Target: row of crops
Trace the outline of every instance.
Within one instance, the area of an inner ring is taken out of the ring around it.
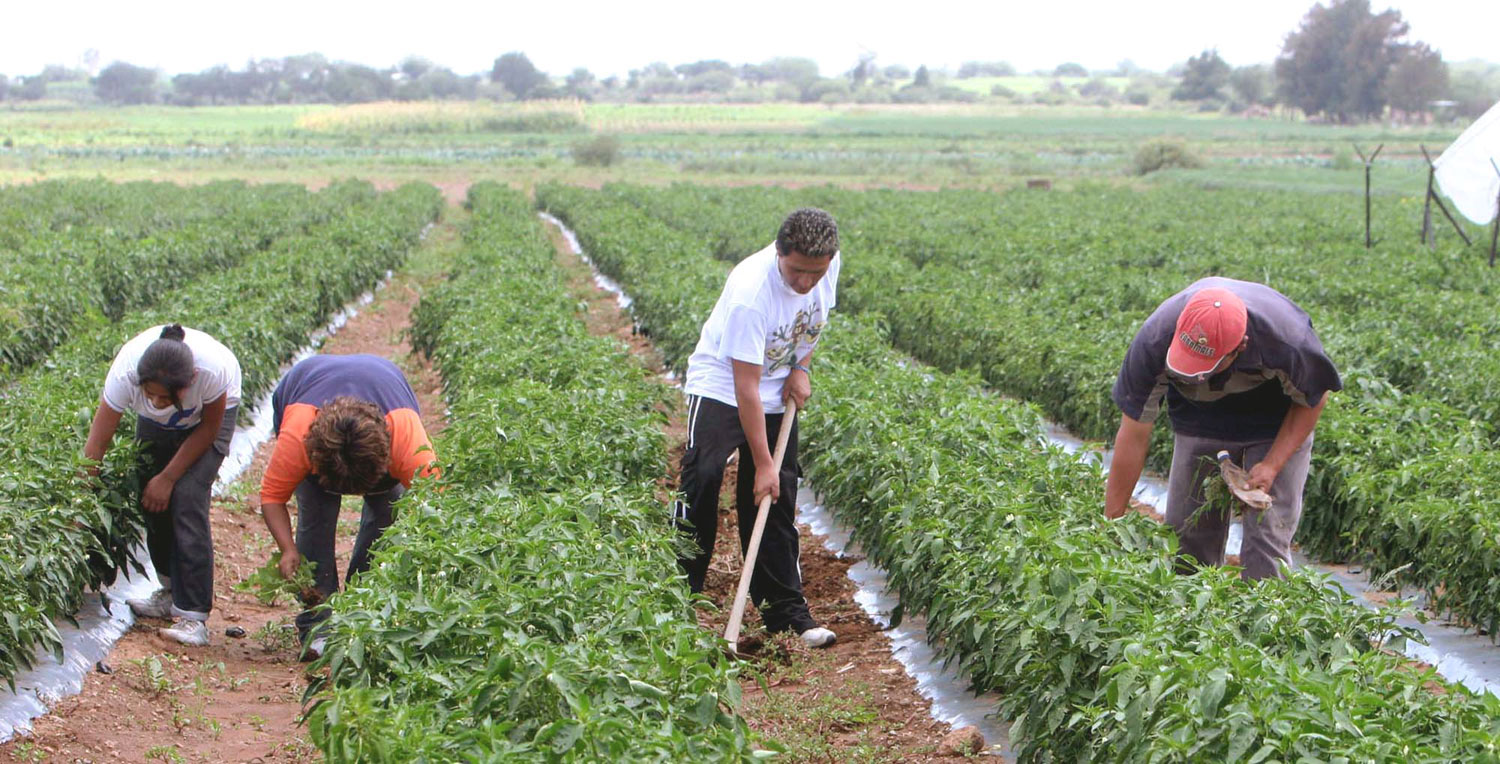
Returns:
[[[673,534],[654,486],[666,470],[662,407],[666,390],[613,339],[589,336],[539,221],[523,195],[492,184],[478,184],[468,194],[473,215],[452,280],[423,299],[413,321],[413,343],[436,359],[450,404],[449,425],[435,443],[446,473],[440,481],[420,483],[402,500],[398,519],[375,545],[375,565],[336,598],[324,663],[329,674],[308,692],[319,700],[309,713],[311,736],[331,761],[483,761],[503,759],[609,761],[726,761],[752,756],[746,724],[733,713],[739,698],[735,670],[719,652],[714,635],[698,627],[687,587],[678,580]]]
[[[0,297],[0,378],[6,378],[42,359],[72,335],[90,331],[154,303],[199,276],[229,268],[283,236],[323,222],[357,199],[357,192],[312,193],[296,185],[249,186],[238,182],[224,182],[191,189],[163,183],[108,184],[103,182],[61,181],[0,190]]]
[[[1319,426],[1298,543],[1310,553],[1331,560],[1356,560],[1427,592],[1434,607],[1495,634],[1500,617],[1500,520],[1486,507],[1500,489],[1500,364],[1492,350],[1500,329],[1500,279],[1465,250],[1419,251],[1378,261],[1348,236],[1349,207],[1340,197],[1219,191],[1096,191],[1067,194],[927,193],[615,186],[605,193],[695,237],[710,254],[734,261],[770,240],[764,224],[798,203],[824,206],[840,219],[851,260],[840,305],[882,315],[895,346],[940,369],[971,369],[993,388],[1039,405],[1048,416],[1088,439],[1110,439],[1120,419],[1108,395],[1121,359],[1137,327],[1160,302],[1199,277],[1218,275],[1268,283],[1305,307],[1345,378],[1346,390],[1332,397]],[[1171,448],[1166,427],[1158,427],[1153,462],[1164,469]]]
[[[16,672],[30,666],[37,647],[59,653],[62,645],[52,620],[70,618],[82,603],[82,591],[113,580],[116,571],[130,565],[129,549],[143,534],[141,511],[132,483],[133,449],[127,438],[117,438],[96,487],[81,479],[80,447],[114,351],[128,338],[153,325],[176,321],[204,330],[234,350],[242,365],[244,400],[253,400],[271,389],[283,365],[331,315],[399,264],[441,208],[441,194],[431,186],[413,185],[379,195],[369,183],[349,181],[312,195],[283,188],[255,192],[214,187],[197,190],[232,208],[217,218],[217,228],[243,227],[226,233],[183,223],[162,236],[178,237],[199,230],[202,240],[173,239],[183,252],[218,250],[232,239],[249,245],[237,254],[182,280],[150,307],[127,311],[108,321],[94,316],[76,323],[70,336],[40,362],[16,372],[0,395],[0,548],[0,567],[11,573],[0,580],[0,612],[7,614],[0,630],[0,674],[13,683]],[[257,219],[270,213],[291,220],[269,224]],[[217,197],[224,193],[240,196],[244,208]],[[109,226],[112,212],[84,225]],[[56,198],[66,208],[67,194]]]
[[[1050,341],[991,318],[978,300],[922,309],[916,299],[971,294],[964,279],[945,282],[942,291],[922,280],[924,270],[967,272],[969,283],[990,287],[989,302],[1022,301],[1025,284],[991,278],[982,243],[966,238],[967,266],[940,265],[947,253],[936,238],[921,246],[914,238],[944,227],[918,214],[879,224],[844,206],[841,192],[719,191],[682,203],[696,189],[596,191],[548,185],[538,189],[539,204],[572,225],[594,263],[630,291],[638,323],[680,368],[722,285],[727,266],[708,257],[762,245],[773,233],[726,226],[717,239],[704,231],[729,213],[772,225],[793,203],[820,203],[839,215],[849,260],[840,300],[872,316],[840,322],[819,355],[815,405],[804,422],[809,475],[901,593],[903,608],[924,613],[947,658],[967,669],[977,689],[1001,692],[1000,715],[1015,719],[1012,744],[1025,759],[1242,760],[1494,760],[1500,729],[1500,701],[1448,684],[1399,656],[1403,635],[1386,612],[1369,611],[1305,571],[1251,588],[1222,569],[1182,578],[1171,571],[1169,531],[1139,516],[1104,522],[1097,472],[1045,444],[1037,409],[988,394],[973,376],[912,367],[886,340],[914,349],[911,319],[975,355],[950,365],[978,369],[1005,363],[1013,347],[1053,375],[1046,382],[1066,392],[1086,373],[1106,392],[1114,370],[1087,361],[1091,354],[1117,364],[1138,316],[1179,285],[1152,287],[1147,277],[1133,278],[1136,300],[1085,320],[1077,317],[1100,309],[1083,301],[1054,316],[1079,330],[1069,343],[1054,337],[1046,350],[1025,348]],[[899,194],[848,195],[859,211],[901,200]],[[1033,292],[1062,286],[1040,274],[1063,264],[1041,261]],[[678,214],[647,214],[659,197],[679,203]],[[906,244],[896,254],[870,236],[875,229]],[[1046,353],[1068,356],[1042,365]]]

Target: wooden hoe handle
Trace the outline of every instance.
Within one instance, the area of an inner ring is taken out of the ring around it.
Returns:
[[[740,634],[744,609],[748,595],[748,591],[764,529],[771,504],[771,497],[768,493],[759,503],[757,513],[733,604],[724,637],[731,652],[735,652]],[[773,471],[779,475],[790,433],[797,411],[796,404],[788,400],[779,431],[773,457]]]

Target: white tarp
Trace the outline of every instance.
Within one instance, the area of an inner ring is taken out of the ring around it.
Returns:
[[[1486,225],[1494,219],[1500,194],[1500,174],[1495,167],[1500,164],[1500,102],[1484,114],[1451,145],[1434,163],[1437,181],[1443,193],[1449,197],[1462,215],[1479,225]]]

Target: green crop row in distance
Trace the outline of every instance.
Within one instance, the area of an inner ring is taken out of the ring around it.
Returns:
[[[147,307],[180,286],[204,274],[227,269],[280,237],[325,220],[353,199],[330,193],[315,195],[296,185],[248,186],[242,183],[220,183],[185,189],[165,183],[136,183],[117,186],[101,180],[88,183],[41,184],[25,188],[32,196],[21,208],[36,221],[69,221],[80,203],[123,196],[134,204],[98,205],[102,212],[83,223],[61,223],[34,236],[13,251],[0,248],[0,376],[10,376],[43,358],[73,333],[120,319],[129,311]],[[13,220],[2,220],[0,226],[19,223]],[[0,195],[20,194],[13,188]]]

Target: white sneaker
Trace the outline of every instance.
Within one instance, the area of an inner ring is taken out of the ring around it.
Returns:
[[[171,627],[159,629],[159,634],[165,638],[185,645],[202,647],[209,645],[209,634],[205,623],[196,619],[178,618]]]
[[[127,603],[133,612],[138,616],[145,617],[166,618],[172,615],[173,600],[170,589],[164,588],[159,588],[148,597],[128,599]]]
[[[314,661],[321,657],[326,646],[326,637],[318,636],[305,645],[301,658],[301,660],[307,662]]]
[[[826,648],[832,645],[836,642],[836,634],[832,631],[826,628],[820,627],[817,627],[801,632],[800,637],[809,648]]]

